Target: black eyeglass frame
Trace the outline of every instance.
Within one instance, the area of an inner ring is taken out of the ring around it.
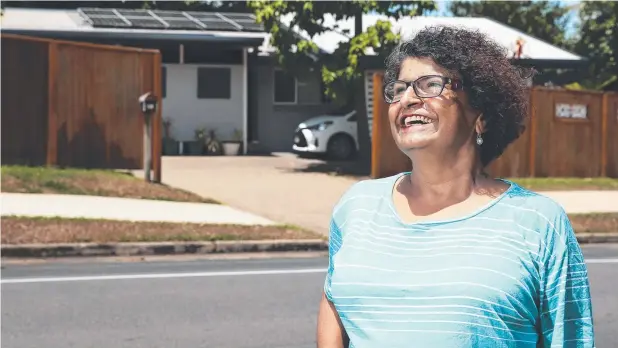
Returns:
[[[411,85],[417,97],[422,99],[429,98],[433,98],[441,95],[443,92],[447,84],[450,85],[450,90],[457,90],[462,88],[463,84],[461,80],[447,77],[440,75],[426,75],[420,77],[413,81],[407,82],[408,81],[398,80],[392,81],[388,83],[383,86],[383,96],[385,101],[390,104],[400,101],[400,100],[395,101],[390,99],[386,93],[386,88],[390,85],[397,83],[402,83],[406,85],[406,91]],[[428,96],[420,96],[416,85],[419,80],[428,78],[440,78],[443,82],[441,90],[437,94]]]

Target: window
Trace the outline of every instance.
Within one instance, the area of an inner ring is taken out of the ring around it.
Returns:
[[[276,69],[274,75],[274,103],[297,103],[297,82],[295,77],[286,72],[282,70]]]
[[[231,72],[230,68],[200,67],[198,68],[197,95],[198,99],[231,99]]]
[[[162,95],[161,98],[165,98],[167,93],[167,72],[166,67],[161,67],[161,91]]]

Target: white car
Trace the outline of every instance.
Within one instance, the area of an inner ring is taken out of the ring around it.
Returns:
[[[339,114],[323,115],[311,118],[299,124],[295,132],[293,150],[299,154],[304,154],[327,155],[329,158],[337,160],[346,160],[352,158],[358,149],[356,111]]]

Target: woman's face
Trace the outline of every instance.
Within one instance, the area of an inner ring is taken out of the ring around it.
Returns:
[[[468,144],[474,146],[475,131],[481,132],[478,114],[469,105],[465,93],[461,90],[454,91],[448,83],[439,95],[434,97],[420,98],[416,95],[412,86],[403,92],[399,101],[390,104],[388,112],[393,138],[400,149],[406,154],[411,150],[424,148],[443,149],[450,149],[454,150]],[[402,63],[398,79],[407,82],[411,82],[428,75],[437,75],[457,79],[459,76],[454,76],[428,58],[407,58]],[[440,78],[423,82],[424,89],[433,90],[439,92],[440,86]],[[404,91],[405,87],[399,91]]]

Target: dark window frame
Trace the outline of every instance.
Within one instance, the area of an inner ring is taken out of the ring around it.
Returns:
[[[298,104],[298,80],[296,76],[288,75],[293,78],[294,84],[294,101],[277,101],[277,73],[289,74],[282,69],[276,68],[273,73],[273,103],[279,105],[294,105]]]
[[[232,98],[232,71],[231,67],[217,66],[199,66],[197,69],[197,84],[196,93],[197,99],[211,99],[228,100]],[[208,89],[208,85],[203,85],[199,82],[204,80],[201,78],[212,78],[217,81],[217,83],[214,88]]]

